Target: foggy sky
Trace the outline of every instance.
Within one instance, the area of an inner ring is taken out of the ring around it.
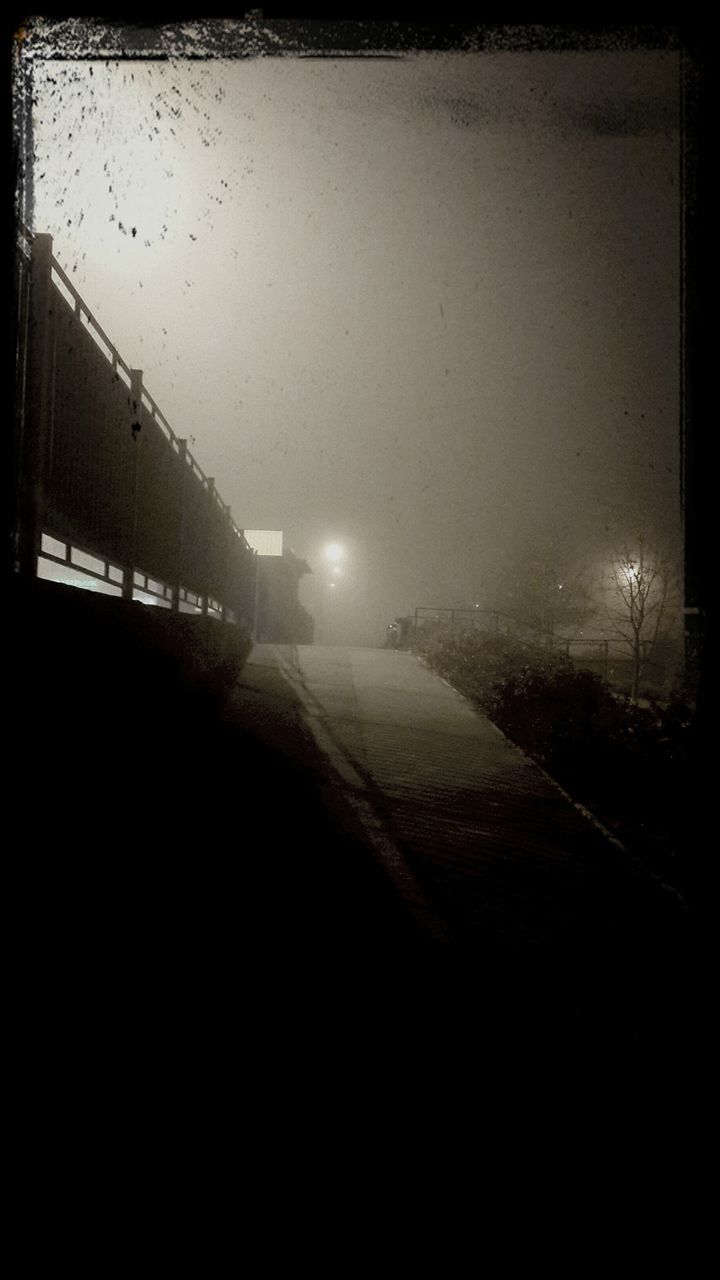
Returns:
[[[644,533],[677,537],[679,528],[680,211],[677,55],[670,53],[537,53],[413,54],[399,60],[268,58],[199,62],[36,62],[33,208],[24,212],[33,230],[53,234],[55,254],[128,364],[143,369],[146,385],[244,528],[282,528],[287,544],[313,567],[301,597],[318,619],[318,640],[382,643],[386,621],[419,605],[479,602],[496,572],[553,527],[578,560],[598,558],[609,541]],[[331,540],[347,549],[343,584],[331,597],[322,549]]]

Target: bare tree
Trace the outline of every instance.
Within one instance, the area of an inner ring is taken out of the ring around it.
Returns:
[[[510,563],[503,566],[491,591],[493,606],[503,615],[528,631],[550,647],[559,639],[571,639],[577,636],[597,609],[586,584],[584,575],[576,561],[572,539],[552,530],[539,532],[532,544],[526,544]]]
[[[641,676],[656,644],[662,621],[665,614],[672,577],[669,561],[657,548],[650,548],[641,537],[636,552],[630,550],[627,544],[614,554],[609,569],[605,609],[614,635],[629,649],[632,659],[631,697],[636,699],[639,692]]]

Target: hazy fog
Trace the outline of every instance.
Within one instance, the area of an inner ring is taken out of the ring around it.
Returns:
[[[33,230],[52,233],[57,256],[128,363],[144,370],[146,385],[229,504],[241,527],[278,529],[314,570],[302,598],[318,620],[317,640],[381,643],[388,618],[421,605],[483,601],[496,575],[553,527],[580,561],[598,559],[608,541],[637,533],[678,535],[680,209],[677,56],[624,52],[412,55],[399,60],[271,58],[164,63],[36,61],[32,208],[24,212]],[[345,548],[344,574],[332,591],[322,549],[332,540]]]

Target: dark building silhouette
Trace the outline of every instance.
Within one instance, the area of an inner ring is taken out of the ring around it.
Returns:
[[[281,555],[256,555],[257,582],[255,626],[255,640],[260,643],[276,643],[309,644],[313,642],[314,626],[313,619],[300,603],[298,597],[300,578],[311,571],[306,561],[298,557],[290,550],[284,549]]]

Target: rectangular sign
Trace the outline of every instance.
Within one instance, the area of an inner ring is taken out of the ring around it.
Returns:
[[[269,530],[249,530],[245,529],[244,536],[251,548],[261,555],[268,556],[283,556],[283,531]]]

